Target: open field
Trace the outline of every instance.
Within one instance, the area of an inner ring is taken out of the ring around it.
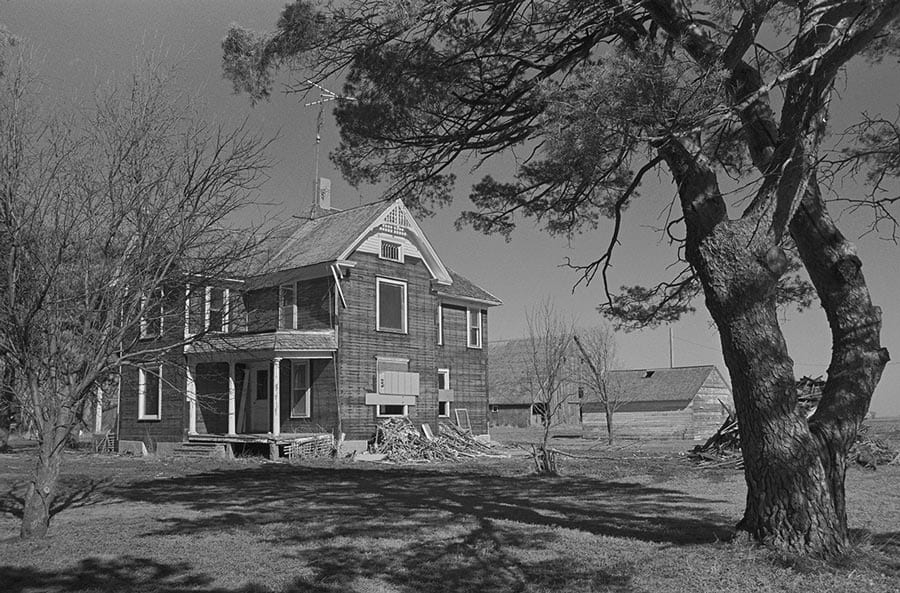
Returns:
[[[563,478],[537,478],[530,474],[530,461],[520,449],[510,448],[511,459],[483,459],[472,463],[411,466],[322,461],[294,465],[253,460],[184,462],[72,453],[64,466],[64,493],[56,506],[49,539],[26,543],[16,539],[21,508],[21,483],[31,466],[26,450],[0,456],[0,590],[11,593],[44,591],[367,592],[660,592],[815,591],[819,593],[853,591],[894,592],[900,582],[900,466],[869,471],[852,468],[848,475],[848,498],[857,551],[842,567],[792,566],[742,542],[725,542],[743,507],[744,486],[740,472],[699,470],[678,453],[690,441],[667,445],[628,443],[612,448],[562,435],[553,444],[579,457],[563,459]],[[530,440],[528,432],[503,434],[507,442]]]

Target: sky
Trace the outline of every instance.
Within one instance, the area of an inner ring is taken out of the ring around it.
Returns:
[[[96,86],[127,75],[140,54],[160,52],[167,63],[177,63],[183,88],[204,98],[208,118],[234,124],[247,117],[248,126],[267,136],[278,135],[271,148],[275,163],[258,197],[258,216],[282,218],[308,210],[314,185],[316,107],[305,107],[303,98],[275,93],[270,101],[251,106],[247,96],[236,95],[221,74],[221,41],[231,23],[262,31],[272,29],[285,0],[119,0],[43,1],[7,0],[0,3],[0,26],[34,45],[38,66],[53,92],[63,97],[88,97]],[[572,290],[578,277],[564,262],[587,263],[605,250],[609,226],[570,239],[549,237],[528,221],[521,221],[510,242],[469,229],[455,230],[454,221],[467,204],[468,187],[485,172],[472,175],[462,167],[453,205],[419,222],[445,264],[502,299],[505,305],[489,311],[489,341],[518,338],[526,334],[525,312],[550,298],[556,309],[586,327],[604,322],[595,310],[604,297],[600,282]],[[900,416],[900,276],[900,246],[872,234],[860,237],[867,225],[864,219],[844,214],[838,221],[847,236],[856,240],[873,300],[885,311],[882,342],[898,359],[889,363],[870,407],[877,416]],[[663,214],[674,193],[668,179],[663,177],[644,188],[641,199],[631,208],[610,276],[612,286],[655,283],[669,278],[675,253],[655,229],[663,226]],[[668,367],[672,355],[676,366],[715,364],[727,375],[716,330],[701,301],[696,302],[698,312],[664,328],[617,334],[618,365],[622,368]],[[896,97],[900,96],[900,65],[893,63],[855,71],[840,83],[838,98],[832,106],[831,126],[841,130],[862,112],[893,117],[897,112]],[[830,354],[830,335],[823,311],[819,307],[804,313],[784,312],[783,327],[798,377],[824,375]],[[337,145],[338,133],[332,117],[326,112],[319,163],[321,174],[332,179],[333,206],[346,209],[379,198],[376,188],[353,188],[342,180],[325,155]],[[512,171],[500,169],[490,171],[496,177],[509,177]]]

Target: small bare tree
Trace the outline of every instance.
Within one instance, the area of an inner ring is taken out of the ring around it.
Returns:
[[[573,340],[579,351],[587,367],[588,371],[582,379],[583,386],[603,407],[606,421],[607,433],[607,440],[610,445],[614,443],[614,429],[613,416],[616,410],[628,401],[628,394],[624,393],[611,371],[616,367],[616,345],[614,333],[608,326],[602,325],[580,331],[574,335]]]
[[[558,312],[548,298],[527,312],[526,319],[528,332],[526,356],[527,382],[531,386],[533,406],[537,406],[542,418],[542,440],[539,448],[532,448],[537,473],[554,475],[558,473],[558,465],[555,453],[549,446],[551,429],[557,425],[563,409],[572,393],[566,393],[564,388],[571,379],[568,375],[567,362],[572,359],[574,324]]]
[[[204,122],[194,102],[173,90],[173,73],[150,64],[119,88],[112,85],[98,92],[92,106],[80,105],[68,111],[48,107],[38,81],[21,54],[12,55],[0,81],[0,358],[16,379],[6,384],[38,438],[37,461],[26,491],[21,530],[22,538],[46,535],[65,444],[100,388],[110,385],[122,366],[137,365],[184,345],[184,331],[174,331],[184,319],[184,292],[192,279],[233,277],[249,261],[259,237],[254,228],[236,228],[231,224],[259,184],[267,162],[264,153],[267,143],[239,128],[231,131]],[[154,331],[167,338],[153,341],[151,350],[140,338]]]

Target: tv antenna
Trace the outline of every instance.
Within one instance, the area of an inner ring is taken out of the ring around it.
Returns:
[[[315,190],[316,196],[314,204],[319,202],[321,189],[321,182],[319,174],[320,145],[321,141],[321,131],[323,123],[325,104],[334,101],[342,101],[355,102],[358,100],[354,97],[340,95],[311,80],[307,79],[306,83],[310,85],[310,92],[313,87],[319,89],[320,93],[318,98],[303,105],[306,107],[319,106],[316,124],[315,159]]]

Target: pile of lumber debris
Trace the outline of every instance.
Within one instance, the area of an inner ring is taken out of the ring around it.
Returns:
[[[408,418],[393,418],[381,422],[377,428],[375,438],[370,444],[371,453],[384,455],[384,460],[397,463],[454,462],[469,458],[492,456],[490,446],[476,439],[470,431],[448,423],[440,423],[438,434],[433,434],[428,425],[422,425],[422,430],[418,429]]]
[[[697,445],[687,453],[687,457],[703,467],[713,467],[743,469],[743,460],[741,454],[741,444],[736,416],[730,412],[727,418],[714,435],[709,438],[703,445]],[[862,425],[848,455],[848,460],[873,469],[879,465],[890,464],[900,464],[900,454],[883,441],[868,435],[868,426]],[[814,412],[821,398],[825,381],[820,377],[813,379],[804,376],[797,383],[798,403],[809,416]]]

